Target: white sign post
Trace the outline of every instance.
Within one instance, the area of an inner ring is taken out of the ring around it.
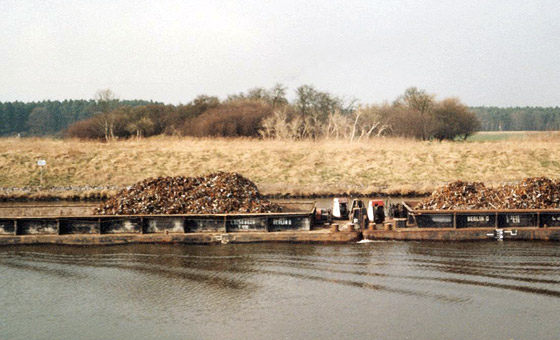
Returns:
[[[37,164],[40,168],[40,186],[42,186],[43,182],[43,167],[46,166],[46,160],[39,160],[38,159]]]

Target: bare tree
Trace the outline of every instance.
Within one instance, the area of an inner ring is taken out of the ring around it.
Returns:
[[[329,115],[325,128],[325,132],[324,134],[327,139],[333,138],[337,139],[344,138],[349,134],[349,128],[350,124],[349,117],[340,113],[340,111],[335,111]]]
[[[429,138],[429,128],[431,116],[431,112],[435,104],[435,96],[426,92],[426,91],[417,89],[416,87],[411,87],[406,89],[404,94],[395,101],[395,106],[403,106],[411,111],[411,116],[419,117],[419,123],[420,137],[423,141]]]
[[[352,131],[350,135],[350,140],[359,139],[368,139],[373,136],[380,137],[389,129],[389,119],[388,119],[385,106],[369,105],[364,105],[355,110],[353,115],[354,119],[353,120]]]
[[[286,92],[287,88],[278,82],[270,91],[269,94],[271,102],[273,109],[282,106],[286,105],[288,102],[286,98]]]
[[[301,118],[305,118],[309,114],[315,100],[316,95],[316,91],[314,87],[309,85],[302,85],[296,89],[296,94],[297,98],[296,99],[295,106],[297,110],[300,114]]]
[[[289,126],[290,124],[286,110],[275,110],[273,114],[263,120],[262,124],[262,128],[259,132],[263,138],[278,139],[292,139]]]
[[[94,97],[96,103],[97,109],[97,115],[103,125],[105,138],[107,140],[111,139],[115,139],[114,129],[115,117],[114,110],[117,106],[119,100],[114,92],[110,89],[102,89],[97,91]]]

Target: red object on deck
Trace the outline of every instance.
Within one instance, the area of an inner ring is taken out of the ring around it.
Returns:
[[[373,205],[374,207],[377,203],[378,206],[384,206],[384,201],[382,200],[371,200],[372,207]]]

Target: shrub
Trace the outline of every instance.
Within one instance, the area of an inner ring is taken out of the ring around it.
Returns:
[[[258,137],[264,119],[272,114],[272,108],[270,104],[260,100],[251,100],[243,99],[225,103],[209,110],[194,119],[186,121],[184,127],[184,135],[204,137],[208,136],[223,137],[237,137],[241,136],[252,137]]]
[[[65,132],[65,137],[84,139],[104,139],[105,137],[104,129],[100,126],[100,122],[93,117],[85,120],[78,121],[70,125]]]

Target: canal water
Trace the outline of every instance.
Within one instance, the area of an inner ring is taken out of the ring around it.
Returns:
[[[440,243],[372,242],[367,243],[335,245],[262,244],[201,246],[169,245],[138,245],[95,247],[21,246],[0,248],[0,339],[327,339],[559,339],[560,332],[560,243],[514,242]]]

